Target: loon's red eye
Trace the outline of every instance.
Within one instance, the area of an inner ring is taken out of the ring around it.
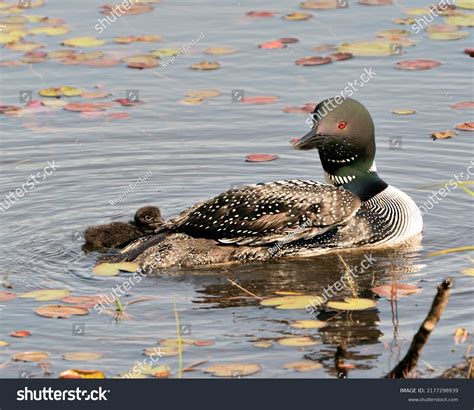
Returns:
[[[338,124],[338,128],[341,129],[345,129],[347,126],[347,122],[345,121],[340,121]]]

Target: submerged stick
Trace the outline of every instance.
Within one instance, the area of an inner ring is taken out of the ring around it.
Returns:
[[[390,373],[385,378],[407,378],[409,373],[416,367],[421,351],[428,340],[431,333],[440,319],[448,302],[450,290],[455,282],[449,277],[438,286],[438,291],[434,299],[430,310],[426,318],[413,339],[410,347],[406,355]]]

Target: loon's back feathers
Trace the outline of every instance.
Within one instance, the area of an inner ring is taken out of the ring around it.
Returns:
[[[345,223],[357,212],[361,205],[360,199],[350,191],[327,184],[308,180],[289,180],[250,185],[231,189],[207,201],[200,203],[185,211],[165,225],[167,231],[184,233],[194,237],[213,239],[225,244],[249,245],[254,246],[267,245],[281,240],[290,241],[312,238]]]

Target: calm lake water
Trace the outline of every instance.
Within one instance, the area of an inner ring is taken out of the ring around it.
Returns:
[[[46,52],[61,49],[60,41],[75,36],[97,36],[108,43],[96,48],[118,58],[161,48],[179,48],[204,34],[198,42],[166,68],[135,70],[121,64],[108,68],[61,64],[52,60],[36,64],[0,68],[1,104],[19,105],[19,92],[31,90],[35,100],[39,89],[67,85],[94,91],[97,85],[113,94],[110,98],[125,98],[128,90],[136,90],[145,104],[133,107],[115,107],[109,112],[129,112],[129,119],[90,118],[57,108],[28,113],[19,117],[1,115],[1,200],[53,160],[59,169],[0,214],[3,284],[14,288],[0,290],[18,293],[45,288],[67,289],[74,295],[107,294],[129,276],[97,277],[91,271],[99,255],[82,253],[80,236],[89,225],[131,219],[136,209],[145,204],[158,204],[167,218],[196,202],[210,197],[236,185],[292,178],[324,179],[316,152],[291,151],[288,140],[307,132],[306,115],[284,113],[283,107],[317,102],[338,93],[370,67],[377,74],[353,96],[367,106],[376,124],[378,170],[383,179],[408,193],[420,205],[456,174],[465,173],[473,157],[472,134],[460,131],[453,139],[433,141],[429,133],[453,128],[456,124],[472,120],[472,111],[450,109],[452,103],[472,100],[472,60],[462,51],[472,45],[472,36],[458,41],[433,41],[423,33],[411,35],[417,46],[404,49],[404,56],[362,57],[315,67],[295,66],[294,60],[303,56],[330,54],[311,51],[316,45],[371,39],[381,30],[408,27],[394,24],[391,20],[404,16],[405,7],[428,7],[428,1],[407,1],[384,7],[362,6],[351,0],[349,9],[307,11],[299,9],[297,1],[162,1],[151,13],[121,17],[100,35],[93,28],[98,23],[100,1],[69,1],[49,0],[45,6],[24,13],[64,18],[72,32],[61,36],[26,37],[45,44]],[[0,303],[0,339],[11,344],[0,348],[0,377],[44,377],[36,363],[12,362],[11,355],[24,351],[48,352],[53,377],[70,368],[103,370],[108,378],[130,369],[136,362],[146,360],[142,349],[155,346],[160,339],[176,337],[175,304],[186,337],[214,340],[213,346],[188,348],[183,357],[184,365],[207,361],[183,377],[210,377],[201,369],[213,363],[259,363],[264,369],[252,377],[335,377],[334,356],[337,346],[346,345],[349,378],[376,378],[385,375],[404,354],[426,314],[440,282],[449,275],[457,281],[447,308],[424,350],[417,370],[421,377],[435,377],[463,358],[469,341],[455,345],[452,334],[460,326],[472,331],[474,284],[461,270],[472,267],[472,253],[461,252],[428,258],[430,251],[472,245],[473,219],[472,194],[458,186],[424,216],[425,227],[420,248],[375,254],[376,262],[357,282],[359,296],[377,299],[377,309],[350,313],[321,313],[316,317],[329,323],[322,329],[294,329],[287,326],[291,321],[309,319],[306,311],[266,308],[227,281],[228,277],[258,296],[268,296],[280,290],[316,294],[339,278],[345,269],[335,254],[305,259],[168,272],[143,279],[122,300],[122,304],[142,296],[156,297],[126,308],[131,318],[117,323],[112,316],[93,311],[87,316],[60,320],[39,317],[34,310],[43,303],[20,298]],[[370,292],[375,285],[389,283],[395,275],[400,282],[422,287],[422,292],[393,303]],[[444,64],[426,72],[394,70],[395,62],[405,59],[437,59]],[[195,106],[179,103],[191,89],[219,89],[222,95]],[[250,105],[231,102],[232,90],[243,90],[245,96],[276,95],[280,98],[275,104]],[[303,348],[280,346],[275,340],[292,334],[313,336],[318,344]],[[284,364],[305,358],[322,363],[322,368],[305,374],[283,369]],[[115,36],[162,34],[162,43],[115,44]],[[73,351],[98,351],[104,358],[91,362],[67,362],[61,356]],[[285,49],[265,50],[256,45],[283,37],[297,37],[300,41]],[[252,153],[278,154],[280,159],[266,163],[245,163],[245,155]],[[187,67],[202,60],[219,61],[222,68],[212,71],[195,71]],[[237,54],[212,56],[202,53],[207,47],[237,47]],[[308,21],[285,21],[280,15],[297,11],[314,13]],[[272,18],[251,18],[244,15],[250,10],[273,10],[280,13]],[[170,366],[174,378],[178,369],[178,356],[162,357],[158,363]],[[403,116],[391,114],[392,108],[415,108],[416,115]],[[2,60],[19,59],[23,54],[3,47]],[[28,329],[33,335],[22,339],[9,337],[10,331]],[[344,256],[347,263],[357,266],[363,258],[363,253]],[[147,174],[151,176],[126,195],[127,186]],[[265,349],[252,346],[258,340],[274,341],[273,346]],[[114,207],[109,203],[121,195],[124,199]],[[340,296],[351,296],[347,289]]]

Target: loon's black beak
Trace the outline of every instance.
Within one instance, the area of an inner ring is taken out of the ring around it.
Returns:
[[[327,138],[326,136],[317,133],[317,127],[313,127],[310,132],[294,142],[292,146],[293,149],[302,150],[308,150],[320,148],[324,143]]]

